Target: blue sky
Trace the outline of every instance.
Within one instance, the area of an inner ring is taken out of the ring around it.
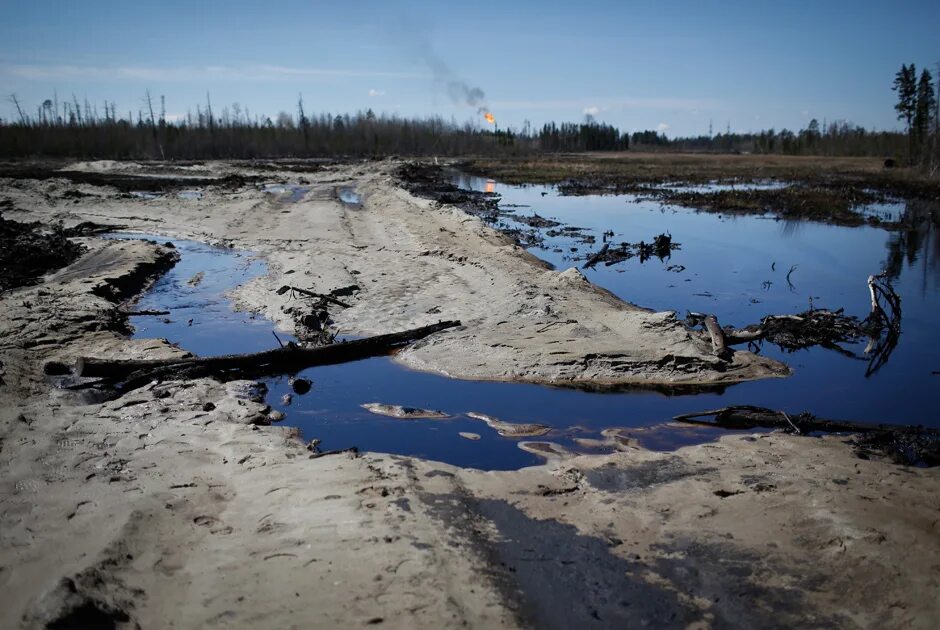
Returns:
[[[183,116],[210,92],[215,110],[236,102],[251,113],[274,117],[281,109],[294,113],[298,92],[303,94],[308,113],[360,110],[480,121],[476,106],[453,101],[446,86],[452,83],[481,89],[500,126],[582,120],[586,112],[626,130],[661,128],[670,136],[706,133],[711,120],[717,133],[729,124],[734,131],[804,127],[810,119],[846,119],[868,127],[897,128],[890,84],[901,63],[931,64],[940,60],[940,2],[758,2],[458,2],[285,2],[189,0],[145,3],[98,1],[0,0],[0,117],[9,118],[16,114],[6,95],[13,93],[32,111],[56,89],[61,100],[74,96],[99,104],[114,100],[120,113],[141,108],[145,91],[165,96],[169,115]]]

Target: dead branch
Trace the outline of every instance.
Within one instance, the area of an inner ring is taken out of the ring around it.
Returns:
[[[351,305],[337,299],[331,295],[318,293],[305,289],[288,285],[283,285],[276,292],[279,296],[290,291],[293,298],[295,293],[309,297],[320,299],[344,308],[350,308]]]
[[[155,360],[117,360],[82,357],[75,364],[75,374],[82,377],[103,377],[116,382],[123,381],[127,392],[127,383],[148,382],[155,379],[178,375],[187,377],[209,375],[225,379],[255,377],[265,375],[290,372],[314,366],[341,363],[390,353],[437,332],[458,326],[460,321],[446,321],[406,331],[311,348],[301,348],[294,344],[288,344],[284,347],[252,354]]]
[[[593,268],[599,262],[603,260],[609,249],[610,245],[609,243],[605,242],[599,251],[592,255],[588,259],[585,263],[582,268],[584,269]]]
[[[818,345],[852,358],[869,362],[865,376],[873,375],[885,364],[896,346],[900,337],[901,309],[900,298],[885,278],[884,274],[868,277],[868,286],[871,299],[871,311],[864,320],[844,314],[843,309],[833,310],[812,308],[800,314],[767,315],[757,324],[738,329],[720,328],[714,316],[690,312],[685,320],[689,327],[703,326],[710,336],[717,357],[722,347],[766,340],[789,352]],[[845,348],[840,344],[852,344],[868,339],[868,344],[862,356]]]

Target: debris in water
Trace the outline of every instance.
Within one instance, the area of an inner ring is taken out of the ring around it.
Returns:
[[[664,233],[655,237],[652,242],[648,243],[641,241],[637,243],[622,243],[618,246],[611,247],[611,243],[605,243],[600,250],[587,258],[583,268],[592,268],[602,261],[607,267],[639,256],[641,264],[653,256],[661,260],[669,258],[673,250],[680,249],[680,244],[673,242],[671,235]]]
[[[205,272],[199,271],[192,277],[186,283],[193,287],[197,287],[201,283],[204,278]]]

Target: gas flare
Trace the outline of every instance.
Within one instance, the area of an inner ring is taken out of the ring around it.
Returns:
[[[493,124],[495,124],[495,118],[493,114],[489,112],[484,112],[484,117],[488,123]]]

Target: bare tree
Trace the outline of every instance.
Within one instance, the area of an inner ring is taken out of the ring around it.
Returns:
[[[160,142],[156,125],[151,95],[149,89],[146,92],[146,101],[150,115],[150,122],[154,141],[158,148],[162,159],[166,160],[163,148]]]
[[[303,132],[305,153],[309,153],[309,139],[307,119],[304,112],[302,94],[299,94],[298,99],[299,120],[298,122]]]
[[[14,104],[16,108],[20,118],[21,124],[25,126],[27,125],[27,121],[26,117],[23,112],[17,98],[15,94],[11,94],[10,99]]]

